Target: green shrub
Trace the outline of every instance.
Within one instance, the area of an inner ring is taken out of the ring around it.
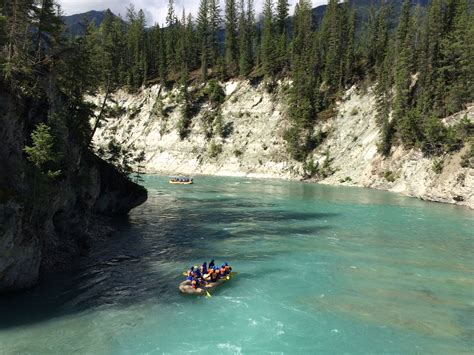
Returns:
[[[440,155],[458,150],[462,147],[462,142],[457,133],[455,128],[451,127],[446,127],[440,120],[435,117],[431,117],[425,124],[423,128],[424,139],[421,144],[421,148],[424,154],[428,156],[440,156]]]
[[[210,80],[205,89],[205,94],[207,94],[210,102],[215,106],[219,105],[223,103],[225,99],[225,94],[222,88],[217,81],[213,79],[214,80]]]
[[[464,140],[474,138],[474,123],[469,120],[466,113],[463,117],[458,124],[454,127],[460,139]]]
[[[388,157],[390,154],[393,142],[393,139],[395,131],[392,123],[387,120],[389,119],[386,119],[382,124],[381,134],[381,138],[379,142],[378,144],[377,142],[377,149],[378,153],[382,154],[383,156]]]
[[[178,122],[177,126],[178,134],[180,138],[180,140],[183,140],[189,136],[190,130],[191,118],[188,116],[183,112]]]
[[[105,115],[111,118],[118,118],[126,114],[126,110],[124,107],[120,106],[117,104],[116,104],[113,106],[108,108],[105,113],[107,114]]]
[[[321,176],[324,178],[326,178],[334,174],[334,170],[332,169],[331,164],[333,160],[334,159],[330,157],[330,151],[328,148],[325,153],[325,158],[321,171]]]
[[[461,164],[460,162],[461,167],[466,168],[474,169],[474,143],[470,141],[469,146],[470,146],[468,150],[461,158]]]
[[[306,157],[306,153],[304,147],[301,143],[301,129],[297,126],[292,126],[284,132],[283,137],[287,143],[287,149],[291,157],[295,160],[300,162],[304,161]]]
[[[181,140],[183,140],[189,135],[192,115],[192,106],[190,102],[190,96],[188,90],[187,85],[183,84],[181,88],[179,94],[179,99],[181,102],[181,108],[180,110],[181,116],[178,122],[177,127],[178,133]]]
[[[305,177],[310,178],[311,178],[319,174],[319,162],[314,162],[314,160],[312,157],[307,161],[305,162],[303,166]]]
[[[217,135],[221,137],[223,136],[223,132],[224,126],[222,114],[219,112],[214,115],[214,130]]]
[[[432,169],[436,174],[440,174],[443,170],[444,165],[444,161],[441,159],[434,159],[433,162]]]
[[[141,111],[141,107],[131,107],[130,109],[129,107],[128,114],[129,112],[129,117],[130,119],[134,119]]]
[[[209,155],[211,158],[215,158],[220,154],[222,153],[223,149],[222,150],[222,145],[218,144],[217,144],[214,142],[212,142],[209,147]]]
[[[233,151],[235,152],[234,153],[235,157],[239,158],[240,157],[244,154],[243,153],[241,150],[237,149]]]
[[[51,178],[55,178],[61,175],[61,170],[57,167],[61,160],[62,156],[55,148],[55,138],[52,134],[50,127],[43,123],[39,123],[31,134],[32,146],[26,146],[24,149],[28,160],[37,168],[39,172]]]
[[[383,176],[387,181],[392,183],[395,182],[396,178],[393,172],[389,170],[385,170],[387,171],[384,171]]]

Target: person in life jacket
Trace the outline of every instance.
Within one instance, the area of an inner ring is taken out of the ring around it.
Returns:
[[[211,269],[209,268],[214,268],[215,267],[215,263],[214,259],[210,261],[208,268]]]
[[[225,272],[225,266],[226,265],[222,264],[219,270],[219,273],[221,277],[225,276],[226,275]]]
[[[202,273],[203,275],[208,273],[207,263],[205,261],[200,268],[201,275]]]
[[[194,278],[193,278],[191,282],[191,284],[192,288],[197,289],[199,286],[200,285],[198,279]]]
[[[194,274],[194,266],[190,266],[192,267],[188,270],[187,275],[187,276],[186,280],[191,281],[193,280]]]
[[[214,282],[218,280],[219,276],[219,270],[218,268],[214,266],[212,270],[213,270],[213,272],[211,276],[211,281]]]
[[[225,271],[225,275],[229,275],[230,274],[232,269],[228,264],[226,261],[224,265]]]
[[[211,281],[212,283],[213,279],[214,269],[210,268],[209,267],[207,275],[205,275],[205,279],[208,281]]]

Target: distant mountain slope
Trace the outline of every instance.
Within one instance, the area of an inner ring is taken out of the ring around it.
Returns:
[[[357,13],[357,17],[359,21],[366,21],[369,17],[371,5],[377,9],[380,8],[381,0],[349,0],[350,5],[356,9]],[[404,0],[392,0],[393,13],[391,17],[394,21],[392,23],[397,24],[401,8]],[[327,5],[322,5],[313,9],[313,18],[319,26],[321,22],[327,7]],[[423,7],[427,6],[430,0],[411,0],[413,6],[419,5]],[[387,0],[386,2],[387,6],[389,3]]]
[[[99,27],[104,19],[106,11],[110,11],[111,10],[97,11],[92,10],[88,12],[69,16],[64,16],[63,18],[68,33],[73,36],[79,36],[84,34],[86,30],[86,22],[93,22]],[[359,21],[365,21],[369,18],[370,8],[373,5],[377,10],[380,6],[380,0],[348,0],[351,5],[357,9],[357,16]],[[403,1],[404,0],[392,0],[393,12],[391,18],[394,19],[393,24],[395,26],[398,22],[398,18]],[[313,15],[315,22],[319,25],[321,22],[327,7],[327,5],[322,5],[313,9]],[[412,0],[413,6],[419,5],[423,7],[428,6],[429,0]],[[222,30],[219,35],[220,40],[224,42],[224,30]]]
[[[62,18],[66,26],[67,33],[73,36],[80,36],[84,34],[87,28],[87,23],[94,22],[98,27],[104,19],[107,10],[101,11],[95,11],[93,10],[88,12],[69,16],[63,16]]]

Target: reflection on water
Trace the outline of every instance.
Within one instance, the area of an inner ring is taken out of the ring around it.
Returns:
[[[165,178],[148,176],[145,181],[150,190],[150,200],[131,214],[128,220],[118,222],[118,232],[111,241],[99,246],[72,271],[48,276],[38,288],[24,295],[0,298],[0,353],[190,353],[388,353],[470,353],[474,345],[474,257],[473,215],[471,211],[457,207],[428,203],[392,194],[364,189],[336,188],[291,182],[202,177],[192,186],[170,186]],[[184,297],[176,289],[184,268],[211,258],[231,262],[239,273],[238,277],[214,292],[212,299]]]

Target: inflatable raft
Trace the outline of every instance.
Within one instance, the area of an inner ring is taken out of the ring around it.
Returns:
[[[189,185],[193,184],[193,181],[192,180],[183,182],[178,181],[174,181],[170,180],[169,182],[170,184],[179,185]]]
[[[230,280],[236,274],[235,272],[231,272],[231,274],[225,277],[219,279],[215,282],[208,282],[205,287],[200,287],[196,288],[196,289],[191,286],[191,281],[187,280],[184,281],[179,284],[179,289],[181,293],[195,295],[206,295],[206,292],[212,291],[214,289]]]
[[[169,181],[170,184],[181,185],[189,185],[193,184],[193,180],[192,178],[182,177],[171,177]]]

